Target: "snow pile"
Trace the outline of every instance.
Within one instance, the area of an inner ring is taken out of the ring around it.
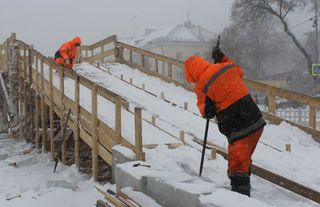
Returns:
[[[43,207],[43,206],[50,207],[75,207],[73,206],[84,207],[93,206],[96,202],[96,200],[104,198],[93,187],[93,185],[100,185],[93,181],[87,176],[79,173],[75,166],[68,167],[58,163],[57,173],[53,173],[53,169],[54,163],[51,159],[49,154],[40,154],[36,151],[32,149],[32,145],[21,142],[16,142],[12,140],[4,139],[0,139],[0,154],[7,154],[7,158],[0,161],[0,206],[7,207],[18,207],[22,206]],[[104,188],[110,186],[108,183]]]

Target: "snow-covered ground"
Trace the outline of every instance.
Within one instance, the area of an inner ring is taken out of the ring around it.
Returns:
[[[0,134],[0,155],[1,159],[0,164],[0,207],[19,207],[23,206],[28,207],[76,207],[86,207],[93,206],[98,199],[102,199],[104,197],[94,189],[93,184],[104,188],[112,187],[109,184],[102,186],[95,182],[88,176],[80,174],[74,166],[69,167],[58,164],[57,172],[53,173],[54,162],[51,159],[49,154],[42,154],[32,149],[32,145],[22,142],[18,142],[8,139],[4,136]]]
[[[178,137],[180,130],[184,130],[186,133],[185,139],[187,143],[192,144],[196,149],[200,147],[191,142],[193,135],[199,138],[203,138],[205,120],[198,116],[199,113],[195,105],[196,99],[194,94],[180,87],[164,82],[157,78],[151,77],[144,74],[139,71],[120,64],[106,64],[105,68],[99,69],[86,63],[77,66],[77,72],[104,87],[122,96],[130,103],[129,111],[133,111],[133,108],[138,106],[143,109],[143,118],[151,120],[151,116],[157,116],[156,125],[165,130]],[[286,123],[283,123],[278,126],[269,124],[266,126],[262,137],[253,158],[254,163],[319,191],[320,189],[320,172],[319,168],[320,164],[320,145],[316,142],[307,134],[295,127],[293,127]],[[258,178],[253,177],[252,181],[253,185],[253,198],[278,206],[317,206],[294,194],[287,193],[286,191]],[[144,144],[153,144],[176,143],[180,141],[164,132],[146,122],[143,122],[143,140]],[[205,164],[204,174],[209,178],[221,178],[218,184],[225,188],[228,182],[226,175],[226,161],[219,157],[217,161],[207,161]],[[98,111],[100,119],[112,127],[114,127],[114,105],[100,96],[98,99]],[[184,162],[192,164],[191,169],[197,170],[199,161],[199,153],[195,149],[189,148],[181,148],[186,151],[180,153],[186,156],[182,158],[178,155],[179,149],[167,153],[171,155],[172,162],[179,161],[174,158],[180,159]],[[122,110],[122,133],[125,138],[134,143],[134,132],[133,128],[134,121],[133,114],[125,110]],[[221,146],[227,147],[227,141],[223,135],[219,133],[217,125],[212,122],[209,129],[209,140]],[[167,159],[158,155],[163,153],[156,151],[164,149],[160,147],[154,151],[146,150],[148,162],[156,163],[157,162],[162,163],[164,169],[172,170],[165,165],[172,166],[169,160],[167,164],[156,159]],[[89,111],[91,111],[91,92],[83,86],[80,89],[81,105]],[[65,92],[72,100],[74,96],[74,81],[65,77]],[[291,144],[292,149],[292,153],[284,152],[285,144]],[[132,77],[134,86],[120,80],[121,73],[127,82]],[[54,74],[54,83],[58,89],[59,81],[58,74]],[[146,90],[156,95],[156,96],[149,94],[138,88],[142,86],[144,83]],[[173,103],[168,103],[160,98],[161,92],[164,92],[165,99]],[[188,110],[184,110],[183,106],[186,101],[188,104]],[[111,70],[112,75],[106,73],[107,68]],[[46,70],[46,78],[49,74]],[[174,102],[178,106],[172,106]],[[174,171],[168,173],[174,174]]]

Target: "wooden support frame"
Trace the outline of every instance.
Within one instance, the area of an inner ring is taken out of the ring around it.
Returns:
[[[41,63],[40,67],[41,73],[40,71],[41,77],[41,116],[42,134],[42,150],[43,152],[47,152],[47,118],[45,101],[44,84],[44,61],[42,58],[40,59]]]
[[[92,129],[91,128],[92,132],[92,174],[96,181],[98,177],[98,153],[99,155],[98,148],[98,134],[97,129],[98,125],[97,110],[97,87],[94,85],[92,89]]]
[[[143,147],[142,136],[142,112],[141,108],[136,107],[134,110],[135,114],[135,143],[136,151],[135,149],[136,159],[138,160],[142,160],[144,161],[145,159],[142,147]]]
[[[63,119],[64,115],[65,108],[64,105],[64,68],[62,67],[59,68],[60,86],[60,111],[61,115],[60,119],[61,135],[65,133],[64,131],[65,127],[64,118]],[[65,165],[66,163],[66,139],[63,139],[62,142],[62,148],[61,153],[62,161]]]
[[[55,156],[55,148],[54,125],[54,112],[53,95],[53,71],[52,64],[50,64],[49,69],[49,75],[50,93],[50,109],[49,113],[50,119],[50,146],[51,156],[53,160]]]
[[[75,163],[77,168],[81,167],[80,166],[80,140],[79,119],[80,98],[80,84],[79,82],[80,78],[77,74],[76,76],[75,83],[75,106],[74,110],[75,122],[74,136],[75,144]]]
[[[122,109],[121,104],[122,99],[119,95],[116,99],[115,108],[115,130],[118,136],[117,138],[117,142],[119,145],[122,141],[121,130],[122,125],[121,127],[121,107]]]

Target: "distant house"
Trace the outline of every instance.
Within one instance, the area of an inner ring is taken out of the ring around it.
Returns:
[[[152,29],[146,29],[146,34],[142,37],[134,39],[131,43],[134,46],[148,50],[152,52],[166,56],[183,61],[189,57],[193,55],[201,56],[207,59],[208,52],[212,49],[212,44],[215,34],[199,25],[193,25],[190,20],[183,24],[179,24],[167,29],[156,31]],[[174,72],[173,75],[175,77],[183,80],[184,78],[182,72]],[[167,65],[163,64],[159,66],[159,71],[165,74]],[[145,63],[150,65],[154,65],[156,63],[146,60]]]

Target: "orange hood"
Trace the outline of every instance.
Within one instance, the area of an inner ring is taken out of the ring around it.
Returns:
[[[72,39],[71,42],[73,46],[77,44],[77,43],[80,44],[81,44],[81,38],[80,37],[76,37]]]
[[[197,83],[202,75],[207,69],[211,64],[205,60],[200,57],[196,56],[192,56],[186,60],[184,65],[186,80],[189,82],[193,83]]]

